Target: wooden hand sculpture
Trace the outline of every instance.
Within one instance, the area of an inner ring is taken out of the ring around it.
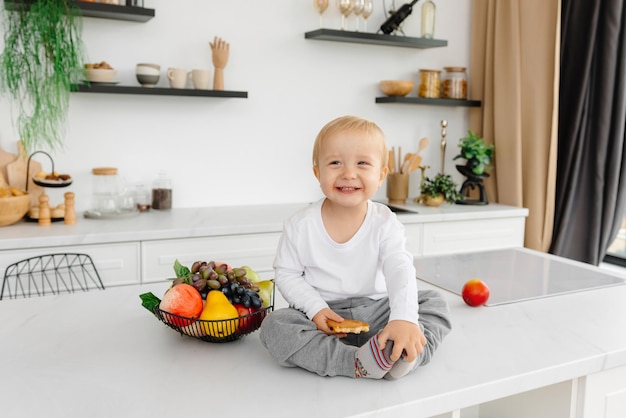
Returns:
[[[215,36],[214,41],[210,45],[212,52],[212,61],[215,68],[214,74],[213,90],[224,90],[224,75],[223,71],[228,62],[229,54],[229,44],[220,38]]]

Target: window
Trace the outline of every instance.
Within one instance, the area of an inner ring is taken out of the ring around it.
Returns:
[[[603,261],[607,263],[615,264],[626,268],[626,217],[624,217],[619,231],[615,239],[612,244],[608,247],[607,254]]]

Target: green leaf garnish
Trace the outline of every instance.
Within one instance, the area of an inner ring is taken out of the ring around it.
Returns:
[[[190,276],[190,272],[189,268],[183,265],[177,260],[175,260],[174,267],[174,271],[176,275],[176,277],[188,277]]]
[[[138,297],[140,297],[142,301],[142,306],[144,307],[151,312],[154,313],[156,307],[158,307],[161,301],[161,300],[152,293],[150,292],[142,294]]]

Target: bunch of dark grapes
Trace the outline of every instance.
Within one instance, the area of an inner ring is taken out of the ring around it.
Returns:
[[[246,276],[247,272],[244,268],[240,268],[228,269],[228,264],[221,264],[217,265],[215,261],[197,261],[192,264],[189,277],[179,277],[174,280],[174,284],[181,283],[187,283],[193,285],[200,293],[205,300],[210,290],[221,290],[232,304],[241,304],[246,307],[251,307],[257,309],[262,306],[262,301],[258,293],[259,289],[258,285],[250,282]]]

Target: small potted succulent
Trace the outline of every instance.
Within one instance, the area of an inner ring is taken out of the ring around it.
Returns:
[[[439,173],[432,178],[426,177],[424,178],[424,182],[421,186],[421,195],[423,203],[429,206],[440,206],[444,201],[453,204],[463,199],[463,197],[457,190],[457,185],[451,177],[450,175]]]

